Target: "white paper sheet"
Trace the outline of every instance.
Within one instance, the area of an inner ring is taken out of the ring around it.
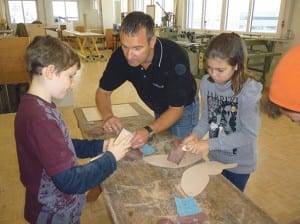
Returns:
[[[116,105],[112,105],[112,111],[115,116],[120,117],[128,117],[137,116],[139,115],[133,107],[129,104],[120,104]],[[95,107],[85,107],[87,108],[82,108],[82,110],[86,119],[87,122],[103,120],[97,108]]]

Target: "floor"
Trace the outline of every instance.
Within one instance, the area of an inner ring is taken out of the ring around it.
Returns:
[[[300,216],[300,165],[299,161],[300,155],[300,127],[284,117],[277,120],[273,120],[262,114],[262,125],[258,140],[259,152],[259,165],[257,171],[251,176],[246,189],[245,194],[279,223],[289,223],[290,220]],[[19,224],[26,223],[23,218],[24,194],[24,189],[19,180],[18,168],[13,133],[13,127],[14,113],[0,115],[0,162],[1,166],[0,171],[0,224],[6,224],[15,223]],[[95,105],[95,91],[98,85],[98,80],[105,66],[106,61],[83,63],[80,71],[76,77],[76,82],[74,86],[73,93],[74,99],[72,107],[61,107],[60,110],[70,131],[72,137],[81,137],[81,133],[77,126],[73,112],[73,107],[77,107],[88,106]],[[91,224],[95,223],[112,224],[112,221],[107,210],[102,196],[100,196],[97,201],[87,203],[83,212],[82,219],[82,224]],[[112,100],[113,103],[137,102],[143,106],[147,111],[151,112],[140,100],[137,96],[131,84],[125,83],[123,86],[113,93]],[[109,57],[110,53],[108,50],[105,55]],[[87,161],[81,160],[81,164]]]

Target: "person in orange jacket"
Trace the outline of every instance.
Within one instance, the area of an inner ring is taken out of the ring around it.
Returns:
[[[293,122],[300,124],[300,90],[299,86],[300,82],[300,65],[299,61],[300,55],[300,43],[289,50],[282,58],[275,69],[270,86],[268,97],[263,106],[268,115],[273,118],[277,118],[282,115],[286,116]],[[289,224],[300,224],[300,216],[292,220]]]
[[[273,118],[276,118],[283,114],[289,118],[294,122],[300,124],[300,86],[299,88],[300,80],[300,65],[299,61],[300,55],[300,43],[287,52],[282,58],[275,69],[271,82],[267,101],[265,103],[264,107],[269,116]]]

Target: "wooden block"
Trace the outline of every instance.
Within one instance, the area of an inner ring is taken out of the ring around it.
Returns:
[[[138,149],[130,149],[125,155],[124,160],[129,161],[135,161],[139,159],[142,159],[143,157],[143,156],[142,152]]]
[[[202,212],[194,215],[184,216],[179,216],[178,219],[179,223],[182,224],[200,223],[202,223],[208,220],[208,215],[207,217],[206,213]]]

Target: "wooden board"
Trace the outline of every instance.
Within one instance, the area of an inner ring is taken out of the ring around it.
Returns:
[[[111,137],[116,137],[116,136],[110,133],[106,133],[102,128],[103,122],[102,120],[88,121],[83,111],[83,109],[88,107],[83,107],[81,108],[75,108],[74,111],[78,124],[82,134],[85,139],[97,139],[102,138],[100,139]],[[136,103],[129,103],[129,106],[139,115],[135,116],[130,116],[124,117],[124,116],[120,118],[122,122],[124,127],[129,131],[134,131],[139,128],[144,126],[149,123],[155,118],[141,107],[141,106]],[[97,129],[98,127],[100,134],[93,135],[95,136],[89,134],[91,131]],[[96,107],[92,107],[94,111]],[[117,104],[120,105],[125,105],[123,104]],[[93,120],[95,119],[90,119]]]
[[[26,28],[28,32],[28,34],[30,38],[31,41],[32,39],[33,41],[34,37],[39,36],[45,36],[46,34],[46,32],[44,24],[26,24]]]
[[[5,38],[0,38],[0,84],[13,84],[24,83],[29,82],[29,77],[27,74],[25,65],[24,61],[24,57],[27,47],[29,44],[29,37],[9,37]]]
[[[138,116],[138,114],[134,108],[129,105],[131,104],[119,104],[117,105],[112,105],[112,111],[114,115],[120,118],[127,117]],[[97,108],[98,107],[85,107],[87,108],[82,108],[82,110],[87,121],[89,122],[93,121],[97,121],[102,120],[101,114],[99,112]]]
[[[215,161],[207,161],[209,162],[204,162],[193,166],[186,170],[183,174],[181,180],[181,186],[184,192],[189,196],[196,196],[202,192],[205,188],[207,185],[209,181],[209,175],[216,175],[221,173],[223,169],[225,169],[232,168],[237,166],[237,164],[225,164]]]

